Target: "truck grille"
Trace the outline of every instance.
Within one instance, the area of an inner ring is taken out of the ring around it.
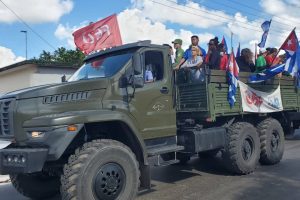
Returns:
[[[12,128],[13,122],[12,124],[13,116],[13,108],[12,110],[13,103],[13,99],[4,99],[0,100],[0,137],[7,137],[12,136],[13,133]]]

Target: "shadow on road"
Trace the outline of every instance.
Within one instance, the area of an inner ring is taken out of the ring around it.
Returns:
[[[221,158],[219,157],[213,157],[211,158],[204,159],[200,158],[192,158],[188,163],[184,165],[178,164],[169,166],[154,168],[150,169],[152,170],[152,175],[151,179],[154,180],[167,183],[172,183],[189,178],[195,176],[201,176],[202,173],[207,173],[217,175],[219,175],[228,176],[233,175],[227,171],[224,166]]]
[[[295,200],[300,200],[300,178],[299,173],[295,174],[295,171],[299,171],[299,159],[290,159],[283,161],[285,162],[274,166],[263,166],[256,175],[256,179],[255,184],[251,184],[245,185],[245,187],[237,193],[236,192],[235,196],[231,199],[236,200],[244,199],[242,200],[258,200],[265,199],[280,200],[284,199]],[[266,168],[271,168],[267,170]]]

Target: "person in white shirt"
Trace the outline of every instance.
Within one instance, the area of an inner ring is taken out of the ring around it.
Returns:
[[[201,80],[199,81],[204,81],[204,77],[203,76],[204,72],[201,66],[203,62],[203,60],[201,56],[201,50],[196,46],[192,46],[192,55],[191,57],[187,59],[185,63],[181,65],[181,69],[182,68],[189,72],[190,73],[187,73],[189,77],[189,81],[196,81]]]
[[[154,79],[152,71],[152,66],[153,65],[150,64],[146,65],[145,75],[144,80],[145,78],[145,83],[150,83],[154,81]]]

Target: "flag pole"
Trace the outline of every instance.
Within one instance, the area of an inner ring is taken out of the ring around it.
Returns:
[[[271,63],[271,67],[272,65],[279,53],[283,46],[287,41],[291,34],[295,31],[296,27],[293,28],[295,29],[293,29],[285,40],[280,47],[277,52]]]
[[[257,43],[255,43],[255,62],[257,58]]]
[[[231,48],[233,48],[233,32],[231,30]]]

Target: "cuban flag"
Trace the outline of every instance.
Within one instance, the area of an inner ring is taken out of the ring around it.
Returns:
[[[264,32],[262,36],[261,41],[258,45],[260,48],[263,48],[265,45],[267,38],[271,23],[271,19],[270,21],[266,21],[262,23],[261,27]]]
[[[293,76],[296,76],[298,71],[298,67],[297,56],[299,59],[299,45],[298,40],[296,35],[295,30],[293,30],[288,37],[281,47],[282,50],[285,50],[286,54],[286,60],[285,69],[283,69]]]
[[[237,57],[239,57],[241,55],[240,48],[240,42],[239,45],[237,49],[236,56]]]
[[[228,101],[230,105],[231,109],[233,107],[235,102],[236,102],[235,96],[238,84],[239,68],[237,63],[235,59],[235,57],[233,51],[232,51],[230,55],[230,57],[228,61],[227,67],[228,81],[229,86],[228,97]]]
[[[250,75],[249,78],[248,82],[253,83],[261,82],[272,78],[276,75],[282,72],[287,72],[293,76],[293,77],[297,77],[297,87],[300,87],[300,49],[297,37],[294,29],[287,38],[280,48],[280,49],[285,50],[286,54],[286,61],[284,64],[280,64],[276,65],[269,69],[266,69],[264,72]]]
[[[224,35],[221,42],[221,45],[222,43],[225,49],[226,54],[228,54],[228,49],[226,41]]]
[[[250,75],[248,79],[248,82],[251,83],[257,83],[265,81],[284,71],[285,65],[286,64],[278,64],[280,65],[276,65],[271,68],[267,69],[264,71],[260,73]]]

